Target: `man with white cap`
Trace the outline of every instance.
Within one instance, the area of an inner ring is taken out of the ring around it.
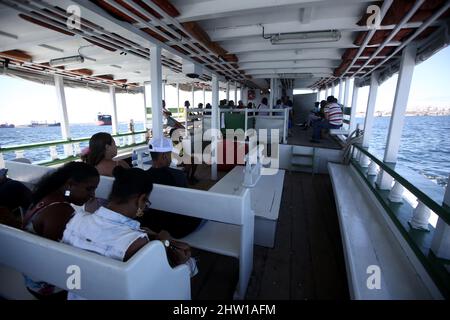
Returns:
[[[171,156],[173,148],[172,141],[168,138],[163,137],[159,138],[154,138],[150,141],[149,145],[149,149],[152,160],[152,167],[148,171],[154,179],[155,183],[174,186],[181,187],[187,187],[187,179],[185,174],[180,170],[175,169],[170,167],[171,162],[172,160]]]
[[[185,174],[181,171],[170,167],[171,161],[171,155],[173,146],[170,138],[162,137],[160,138],[154,138],[150,141],[149,148],[152,160],[152,167],[147,171],[153,179],[153,183],[178,187],[187,187],[187,179]],[[143,226],[150,228],[153,232],[159,232],[166,229],[174,238],[181,238],[187,235],[196,229],[202,221],[202,219],[151,209],[139,220]]]

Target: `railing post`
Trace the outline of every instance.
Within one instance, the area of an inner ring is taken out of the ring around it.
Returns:
[[[24,150],[16,150],[15,153],[16,158],[24,158]]]
[[[439,218],[436,225],[436,229],[435,229],[431,246],[431,249],[435,255],[439,258],[443,259],[450,260],[450,226],[446,222]],[[450,208],[450,175],[449,177],[449,183],[447,184],[446,191],[444,197],[443,205]]]
[[[391,202],[398,203],[402,203],[403,201],[403,195],[405,188],[397,181],[395,181],[394,185],[391,190],[389,194],[388,198]]]
[[[378,165],[372,160],[369,165],[367,174],[370,176],[376,176],[378,173]]]
[[[73,156],[74,151],[73,146],[74,145],[70,142],[69,142],[65,144],[64,145],[65,157],[69,157]]]
[[[429,219],[431,214],[431,210],[423,203],[419,200],[418,199],[418,204],[416,208],[415,208],[413,212],[413,216],[409,223],[413,229],[417,229],[427,231],[429,231],[428,222]]]
[[[56,146],[51,146],[49,147],[50,151],[50,157],[52,161],[58,159],[58,155],[57,151]]]
[[[77,156],[81,154],[81,150],[80,143],[75,143],[73,144],[74,150],[74,155]]]
[[[378,173],[377,176],[376,182],[375,182],[378,188],[382,190],[390,190],[392,187],[393,178],[386,172],[380,168]]]
[[[359,149],[353,146],[353,156],[352,156],[354,160],[359,161],[360,153]]]
[[[5,163],[4,159],[3,154],[4,153],[0,152],[0,169],[6,168],[5,167]]]
[[[361,153],[359,160],[360,166],[364,168],[368,167],[370,162],[370,158],[366,155],[363,153]]]

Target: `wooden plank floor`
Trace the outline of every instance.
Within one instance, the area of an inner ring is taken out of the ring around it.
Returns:
[[[255,246],[254,255],[254,270],[247,293],[246,299],[349,299],[344,260],[337,216],[331,184],[328,175],[314,175],[303,173],[294,173],[286,172],[283,194],[276,236],[275,247],[271,249]]]
[[[294,300],[315,299],[349,299],[346,274],[339,227],[333,192],[329,176],[306,173],[286,172],[282,198],[274,248],[270,249],[259,246],[254,247],[254,268],[247,292],[246,299],[290,299]],[[199,258],[199,274],[192,279],[192,299],[211,300],[232,299],[233,290],[237,283],[238,263],[236,259],[202,251],[197,249],[194,255]],[[201,180],[190,188],[206,190],[216,182],[209,180],[209,166],[202,165],[198,168],[196,176]],[[219,179],[227,173],[219,172]]]

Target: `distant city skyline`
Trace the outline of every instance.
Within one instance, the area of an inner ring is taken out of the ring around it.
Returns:
[[[56,99],[56,91],[53,86],[40,84],[29,81],[2,75],[0,79],[0,123],[28,124],[32,121],[46,121],[50,122],[61,121]],[[408,111],[431,107],[450,109],[450,47],[447,47],[416,67],[414,72],[408,104]],[[65,92],[70,123],[80,123],[95,122],[98,113],[112,113],[108,93],[88,89],[66,88]],[[144,101],[143,94],[117,94],[117,103],[118,121],[127,122],[132,119],[137,122],[144,121]],[[398,75],[394,75],[379,87],[376,106],[376,111],[387,112],[392,109]],[[364,112],[367,106],[368,87],[360,88],[357,107],[357,113]],[[176,89],[171,86],[166,86],[166,102],[169,107],[176,107]],[[191,92],[180,91],[180,108],[185,100],[192,100]],[[195,105],[199,102],[203,102],[203,93],[198,91],[195,94]],[[206,92],[206,102],[211,101],[211,92]],[[220,100],[225,97],[225,93],[221,91],[219,95]],[[229,96],[234,97],[234,92]]]

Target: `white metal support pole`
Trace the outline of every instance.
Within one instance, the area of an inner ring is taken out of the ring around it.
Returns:
[[[331,95],[334,96],[335,96],[335,85],[334,81],[331,85]]]
[[[234,93],[234,101],[236,107],[237,104],[237,97],[238,85],[236,81],[234,83],[235,90]]]
[[[211,122],[211,143],[212,141],[211,150],[211,180],[217,180],[217,163],[218,151],[217,147],[218,131],[218,120],[219,112],[218,114],[219,108],[218,109],[219,101],[219,84],[218,80],[217,75],[213,74],[212,77],[212,99]]]
[[[413,74],[415,66],[415,59],[417,50],[415,46],[407,46],[403,51],[398,77],[397,86],[388,134],[384,158],[384,161],[389,162],[396,162],[404,123],[405,114],[407,106]]]
[[[371,76],[369,94],[365,119],[364,124],[364,134],[362,146],[366,148],[369,147],[369,144],[371,136],[374,117],[374,113],[377,96],[378,86],[379,86],[378,79],[378,73],[373,72]]]
[[[203,87],[203,106],[205,109],[206,105],[206,100],[205,87]]]
[[[431,246],[431,249],[436,256],[442,259],[450,260],[450,226],[444,222],[440,217],[437,222]],[[446,192],[445,192],[443,204],[450,208],[450,184],[448,184],[446,188]],[[449,180],[450,182],[450,175]]]
[[[164,79],[162,82],[162,100],[163,100],[167,99],[164,97],[166,97],[165,93],[166,87],[166,82]]]
[[[356,113],[358,97],[359,88],[357,79],[354,79],[353,89],[352,98],[351,108],[350,121],[349,129],[350,133],[354,131],[356,128]]]
[[[176,86],[176,88],[177,94],[176,94],[177,108],[178,113],[180,113],[180,95],[179,88],[179,84],[177,81]]]
[[[350,82],[350,78],[347,77],[345,82],[344,99],[342,102],[342,104],[345,106],[343,107],[348,107],[349,103],[349,98]]]
[[[329,88],[327,83],[325,86],[325,101],[329,95]]]
[[[114,135],[118,133],[118,124],[117,111],[117,107],[115,91],[115,87],[113,86],[109,86],[110,101],[112,112],[112,134]]]
[[[191,108],[196,108],[195,103],[195,89],[193,83],[191,88],[192,96],[192,103]]]
[[[227,104],[230,99],[230,84],[227,80],[226,85],[226,96]]]
[[[63,77],[59,75],[55,75],[54,78],[57,97],[57,101],[60,113],[61,125],[61,130],[62,138],[65,140],[70,139],[70,132],[68,116],[65,94],[64,86]]]
[[[407,106],[414,69],[417,50],[416,46],[410,45],[403,50],[397,83],[396,91],[389,128],[384,157],[385,162],[395,163],[397,159],[404,122],[405,114]],[[378,184],[381,189],[389,189],[392,183],[393,178],[384,172],[380,172],[378,179]]]
[[[143,94],[144,102],[143,100],[144,109],[143,107],[144,115],[144,130],[147,130],[149,127],[147,121],[147,114],[146,97],[146,87],[144,83],[143,90]]]
[[[241,83],[240,90],[240,101],[242,101],[246,107],[247,102],[246,104],[246,102],[244,103],[244,87]]]
[[[163,136],[162,117],[162,89],[162,84],[161,86],[162,78],[161,55],[161,46],[152,46],[150,49],[150,60],[151,87],[151,97],[152,119],[152,126],[153,138],[160,138]]]
[[[338,99],[339,103],[343,104],[341,103],[343,103],[344,96],[343,98],[344,86],[344,82],[342,78],[339,81],[339,95]]]
[[[270,80],[270,95],[269,108],[272,109],[274,105],[275,89],[275,80],[276,79],[272,78]]]
[[[65,94],[63,77],[59,75],[55,75],[54,78],[57,97],[57,102],[59,107],[61,123],[61,133],[64,140],[70,140],[70,130],[68,116]],[[64,144],[64,154],[67,156],[73,156],[73,151],[72,144]]]
[[[319,88],[316,93],[316,101],[319,101],[319,103],[321,99],[320,98],[321,92]]]

